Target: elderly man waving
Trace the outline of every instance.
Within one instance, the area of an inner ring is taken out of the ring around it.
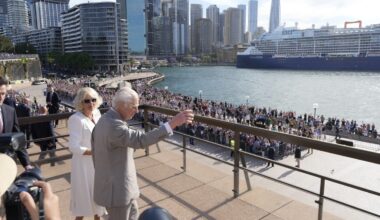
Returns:
[[[138,214],[137,198],[139,197],[139,191],[137,183],[136,170],[133,155],[134,149],[143,148],[158,142],[173,133],[172,129],[185,123],[192,123],[195,114],[190,110],[186,110],[173,117],[172,120],[158,128],[146,133],[130,129],[126,121],[131,119],[138,110],[139,102],[138,94],[132,89],[126,87],[119,90],[115,95],[112,101],[112,108],[101,117],[94,129],[92,135],[92,153],[95,169],[94,192],[94,200],[98,205],[105,206],[109,214],[109,220],[137,220]]]

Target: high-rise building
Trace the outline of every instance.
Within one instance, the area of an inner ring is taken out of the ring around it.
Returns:
[[[210,31],[212,27],[212,23],[210,19],[206,19],[202,18],[201,19],[197,19],[195,22],[195,33],[196,31],[195,38],[195,52],[198,54],[207,54],[211,53],[212,39],[212,35]]]
[[[222,45],[224,42],[224,36],[225,20],[225,14],[226,10],[224,10],[222,14],[221,12],[219,15],[219,19],[218,36],[219,41]]]
[[[280,22],[280,0],[272,0],[271,7],[270,15],[269,32],[271,32],[277,28],[279,26]]]
[[[7,33],[12,36],[21,33],[25,32],[29,30],[29,20],[28,16],[27,5],[25,0],[8,0],[7,3],[7,26],[9,26],[11,30],[11,33]]]
[[[191,51],[193,52],[195,51],[195,47],[196,43],[195,44],[196,38],[196,31],[195,24],[197,20],[202,18],[203,16],[203,9],[201,4],[191,4],[191,10],[190,14],[191,24]]]
[[[28,21],[30,27],[32,27],[32,14],[31,12],[33,0],[26,0],[27,5],[28,17],[29,20]]]
[[[50,27],[48,28],[38,30],[34,30],[20,34],[19,34],[12,39],[12,40],[14,44],[23,43],[27,43],[33,46],[36,50],[40,57],[41,58],[45,60],[47,57],[48,53],[52,52],[56,52],[63,53],[62,46],[61,27]]]
[[[144,12],[145,6],[145,2],[141,0],[117,0],[120,1],[121,9],[121,18],[124,19],[126,18],[128,25],[128,41],[129,49],[130,53],[140,54],[144,54],[146,49],[146,45],[145,32],[146,34],[145,25],[145,16]],[[127,4],[126,8],[127,12],[124,13],[123,8],[123,2]]]
[[[61,26],[61,13],[67,11],[69,7],[69,0],[34,0],[31,6],[32,24],[33,28],[36,30],[44,29],[50,27],[57,27]]]
[[[241,24],[242,28],[241,29],[242,33],[241,33],[243,37],[246,29],[246,5],[238,5],[238,7],[241,11],[242,15],[241,16]]]
[[[242,10],[237,8],[228,8],[225,13],[224,40],[224,45],[230,45],[230,46],[242,43],[243,38],[242,33],[243,33],[241,29],[242,29],[241,20],[242,22],[241,16],[242,18]]]
[[[252,34],[256,32],[258,24],[258,1],[256,0],[249,0],[248,5],[248,32],[250,32]]]
[[[206,16],[208,20],[209,18],[211,22],[211,40],[213,45],[216,46],[220,40],[218,36],[219,24],[219,8],[215,5],[211,5],[207,8],[206,12]]]
[[[160,17],[156,17],[153,19],[154,29],[154,35],[153,50],[153,54],[151,55],[160,56],[166,56],[171,55],[173,50],[172,45],[173,47],[172,40],[172,25],[169,17],[167,16],[158,16]]]
[[[3,0],[1,1],[0,2],[0,34],[4,34],[4,29],[7,23],[7,0]]]
[[[154,26],[153,19],[161,15],[161,7],[160,0],[145,0],[145,13],[146,35],[146,47],[147,51],[146,54],[151,56],[155,55],[154,46]]]
[[[174,2],[175,16],[175,22],[174,22],[172,30],[173,34],[173,51],[176,56],[181,55],[187,54],[189,50],[188,39],[188,30],[189,20],[188,22],[189,14],[189,1],[187,0],[173,0]]]
[[[131,4],[134,3],[141,3],[139,2],[143,3],[143,1],[135,1],[131,0],[133,1],[127,0],[116,0],[116,2],[120,4],[120,18],[123,19],[127,19],[129,10],[128,11],[128,7],[131,7]]]
[[[94,61],[96,70],[101,71],[113,71],[120,72],[124,71],[127,67],[128,40],[127,37],[127,24],[125,19],[121,19],[120,4],[112,2],[100,2],[98,3],[86,3],[74,6],[66,12],[62,13],[62,38],[65,53],[84,52],[90,55]]]

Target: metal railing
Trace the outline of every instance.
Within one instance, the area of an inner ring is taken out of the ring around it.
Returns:
[[[343,156],[373,163],[380,164],[380,154],[366,150],[349,147],[342,145],[325,142],[302,137],[239,124],[232,123],[212,118],[204,117],[196,115],[194,120],[201,123],[218,127],[234,131],[234,141],[235,139],[233,163],[217,158],[187,147],[187,138],[191,138],[211,145],[230,150],[232,149],[224,145],[215,143],[176,131],[175,133],[182,136],[182,144],[170,142],[172,144],[182,148],[183,158],[183,163],[182,168],[185,172],[187,168],[187,156],[186,152],[189,151],[220,162],[228,165],[233,166],[233,178],[234,182],[233,187],[234,197],[236,198],[240,195],[239,186],[239,170],[244,171],[246,183],[249,190],[252,189],[248,173],[252,173],[273,181],[302,191],[318,197],[320,199],[315,201],[318,205],[318,220],[322,219],[323,213],[324,200],[328,200],[353,209],[376,217],[380,217],[380,213],[375,213],[330,197],[324,194],[326,181],[334,183],[374,195],[380,197],[380,192],[378,192],[325,176],[284,164],[280,162],[263,157],[240,150],[240,134],[245,133],[285,142]],[[247,168],[245,160],[245,156],[251,157],[275,164],[295,171],[315,177],[320,179],[320,185],[318,193],[312,191],[263,174]],[[178,111],[153,106],[143,105],[138,108],[144,110],[144,127],[146,132],[151,127],[156,126],[148,122],[148,118],[149,112],[153,112],[171,116],[176,115]],[[19,119],[19,124],[23,125],[56,120],[59,119],[66,119],[74,113],[72,112],[43,116],[38,116]],[[57,160],[71,159],[71,154],[36,161],[38,164],[47,163]],[[56,137],[44,138],[43,140],[66,137],[69,135],[61,135]],[[67,147],[51,151],[59,151],[67,149]],[[149,148],[144,152],[149,156]],[[141,124],[140,122],[135,124],[130,124],[130,126]],[[31,140],[31,142],[42,140],[42,139]],[[103,113],[107,109],[102,109]]]
[[[194,119],[195,121],[233,131],[235,135],[233,138],[235,142],[233,163],[211,156],[193,149],[187,148],[186,138],[190,138],[219,147],[226,149],[231,150],[229,147],[192,136],[178,132],[176,134],[182,135],[182,144],[170,143],[182,148],[183,156],[183,164],[182,169],[186,172],[186,151],[190,151],[234,167],[233,171],[234,185],[233,190],[235,198],[239,196],[239,170],[243,170],[249,191],[252,187],[247,172],[254,174],[316,196],[320,199],[315,201],[318,205],[318,219],[321,220],[323,216],[323,208],[325,199],[336,203],[379,218],[380,214],[372,212],[338,200],[325,195],[325,185],[327,181],[351,188],[377,196],[380,196],[380,192],[375,191],[358,186],[339,180],[291,166],[240,150],[240,134],[245,133],[267,138],[318,150],[351,158],[378,164],[380,164],[380,154],[373,152],[361,149],[349,147],[342,145],[330,143],[284,133],[277,132],[255,127],[239,124],[232,123],[216,119],[196,115]],[[289,169],[315,177],[320,179],[319,193],[282,181],[247,168],[245,160],[245,156],[251,157],[275,164]],[[149,111],[173,116],[178,113],[177,111],[153,106],[141,106],[144,110],[144,121],[145,125],[155,126],[147,122],[147,116]],[[146,131],[148,126],[145,126]]]

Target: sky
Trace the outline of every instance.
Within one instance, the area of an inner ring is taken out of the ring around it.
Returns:
[[[380,0],[281,0],[281,25],[285,24],[288,27],[295,26],[296,21],[299,28],[311,28],[314,23],[317,28],[327,24],[339,27],[343,27],[345,21],[351,21],[362,20],[364,26],[375,24],[380,24],[380,17],[379,12],[380,4]],[[202,4],[205,11],[208,6],[214,4],[223,10],[229,7],[237,7],[238,4],[246,4],[248,9],[248,0],[189,0],[190,4]],[[259,4],[258,26],[262,26],[268,31],[270,8],[271,0],[258,0]],[[70,6],[72,6],[80,3],[93,2],[99,2],[105,0],[70,0]],[[116,0],[107,0],[111,2]],[[204,11],[204,17],[206,16]]]

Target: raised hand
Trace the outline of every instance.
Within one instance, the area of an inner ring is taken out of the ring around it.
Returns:
[[[186,124],[192,123],[194,118],[194,114],[192,110],[184,110],[173,117],[171,121],[169,121],[169,124],[172,129],[185,123],[188,123]]]

